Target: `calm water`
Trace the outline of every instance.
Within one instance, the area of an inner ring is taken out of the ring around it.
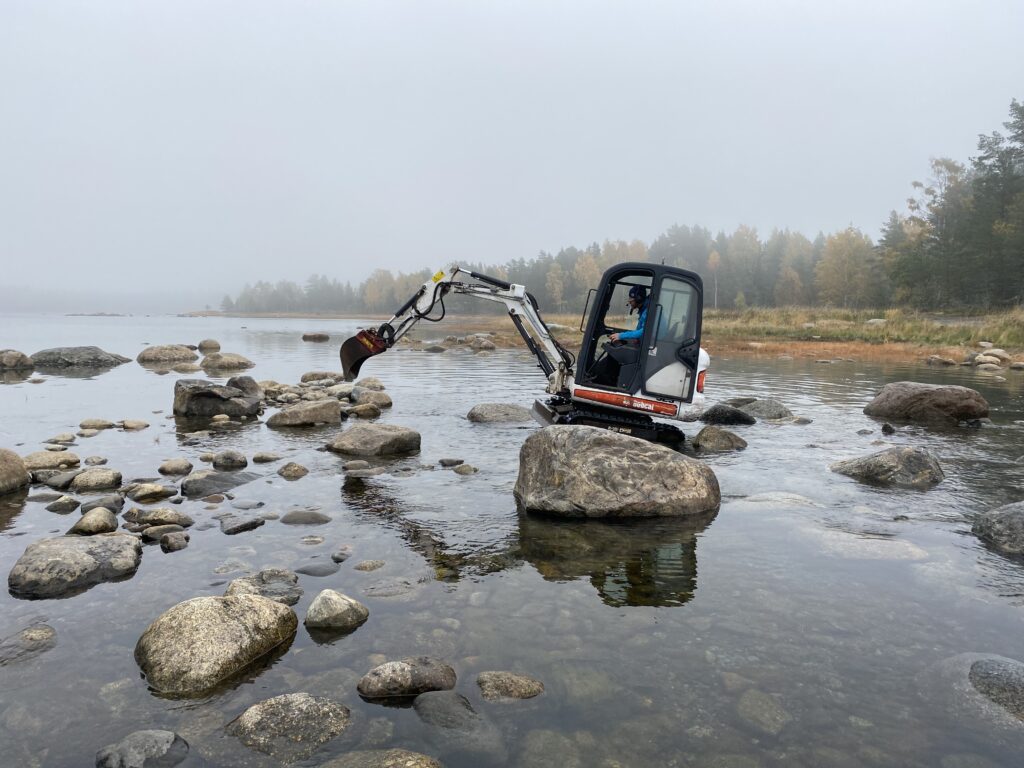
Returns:
[[[143,727],[177,730],[213,766],[273,766],[223,733],[222,726],[255,702],[289,691],[328,696],[353,710],[351,728],[301,765],[316,765],[351,749],[399,746],[436,755],[446,766],[1019,766],[1024,737],[958,715],[931,673],[936,662],[963,652],[994,653],[1024,660],[1024,565],[990,553],[969,532],[976,511],[1024,498],[1024,376],[1011,372],[1003,382],[958,368],[722,358],[714,356],[708,387],[710,400],[748,394],[776,397],[813,423],[740,427],[747,451],[709,458],[723,489],[723,507],[712,521],[620,525],[556,522],[517,514],[512,496],[519,446],[534,426],[473,425],[464,416],[479,401],[531,403],[545,382],[527,354],[394,351],[366,363],[363,374],[380,376],[396,404],[382,420],[414,427],[424,435],[420,456],[388,463],[389,474],[346,484],[336,455],[318,451],[335,429],[283,434],[256,423],[188,443],[169,418],[175,374],[158,376],[133,362],[91,378],[48,377],[0,386],[0,446],[26,453],[87,417],[146,419],[152,427],[135,434],[109,430],[72,448],[79,456],[102,455],[129,479],[155,476],[161,460],[226,448],[275,451],[310,468],[310,476],[289,484],[273,472],[280,464],[249,466],[262,477],[236,491],[236,498],[264,502],[263,512],[316,507],[334,519],[324,526],[297,529],[272,520],[256,531],[227,538],[216,528],[194,532],[188,549],[169,555],[147,546],[136,577],[62,600],[24,601],[0,594],[0,639],[42,619],[57,630],[57,647],[32,659],[0,666],[0,765],[89,766],[97,749]],[[132,657],[135,640],[159,613],[188,597],[222,594],[228,580],[262,568],[321,562],[346,543],[354,555],[332,577],[299,577],[306,594],[296,608],[300,620],[317,591],[330,586],[367,604],[371,619],[352,635],[321,645],[302,628],[286,653],[242,682],[200,700],[172,701],[150,694]],[[31,353],[46,347],[91,344],[134,358],[145,343],[195,343],[208,336],[257,362],[253,377],[294,383],[307,369],[337,370],[337,343],[355,328],[354,322],[169,318],[0,318],[0,345]],[[365,703],[354,690],[358,678],[385,658],[438,655],[456,667],[461,691],[496,729],[486,745],[470,751],[420,722],[414,711]],[[861,409],[882,383],[905,379],[961,383],[979,389],[992,405],[994,427],[938,433],[908,427],[887,439]],[[830,462],[880,449],[879,442],[927,447],[939,456],[948,478],[928,493],[873,489],[827,470]],[[41,502],[0,504],[0,557],[8,570],[32,540],[64,532],[78,516],[48,513]],[[547,692],[534,700],[504,704],[483,702],[475,686],[478,671],[517,670],[543,679]],[[466,478],[436,468],[438,458],[462,457],[481,470]],[[329,344],[303,344],[301,331],[324,329],[334,336]],[[218,513],[187,501],[182,507],[201,523]],[[364,574],[352,567],[366,558],[387,561],[382,569]]]

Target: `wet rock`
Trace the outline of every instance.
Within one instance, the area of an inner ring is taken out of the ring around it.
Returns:
[[[170,475],[174,476],[181,475],[187,475],[193,471],[193,464],[185,458],[169,459],[163,462],[158,469],[158,472],[163,475]]]
[[[782,730],[793,718],[774,697],[755,689],[749,689],[741,697],[737,705],[737,713],[740,718],[761,732],[774,736],[778,735]]]
[[[443,458],[439,460],[440,466],[447,468],[455,467],[464,463],[464,460],[459,458]]]
[[[282,458],[280,455],[268,452],[258,452],[253,455],[252,461],[255,463],[270,463],[278,461]]]
[[[146,429],[150,426],[149,423],[142,420],[126,419],[117,424],[125,431],[138,431]]]
[[[181,483],[181,492],[189,498],[204,497],[214,494],[222,493],[257,479],[258,476],[252,473],[238,472],[220,472],[213,470],[198,470],[185,477]]]
[[[527,732],[523,738],[519,756],[518,765],[534,768],[589,768],[580,757],[577,743],[568,736],[557,731],[546,729],[535,729]]]
[[[443,353],[447,351],[447,350],[444,346],[436,344],[428,345],[422,348],[422,352],[435,353]]]
[[[261,517],[244,517],[232,515],[227,515],[220,520],[220,527],[222,532],[227,535],[236,535],[240,533],[252,530],[265,524],[265,519]]]
[[[189,534],[184,531],[177,531],[165,533],[160,537],[159,541],[161,549],[164,553],[169,553],[182,550],[186,548],[190,540]]]
[[[174,695],[195,695],[204,693],[244,669],[282,644],[290,643],[296,632],[298,621],[293,609],[274,601],[257,595],[241,595],[229,597],[197,597],[178,604],[166,611],[147,628],[136,645],[135,658],[151,687],[160,693]]]
[[[260,571],[254,575],[233,580],[228,586],[224,596],[233,596],[249,594],[255,594],[289,606],[295,605],[303,594],[303,590],[298,584],[298,576],[290,570],[278,568],[268,568]]]
[[[346,417],[352,417],[362,419],[371,419],[379,417],[381,413],[380,407],[372,403],[364,403],[354,406],[343,412]]]
[[[176,373],[185,374],[192,374],[200,372],[202,370],[199,365],[192,363],[180,363],[172,366],[171,370]]]
[[[362,677],[357,686],[359,693],[366,698],[388,698],[412,696],[435,690],[449,690],[455,687],[456,677],[454,670],[446,663],[429,657],[422,656],[387,662],[376,667]]]
[[[35,366],[33,359],[18,350],[5,349],[0,351],[0,372],[11,371],[25,371],[29,372],[33,370]]]
[[[314,510],[292,510],[283,515],[280,520],[283,524],[290,525],[321,525],[330,522],[332,518],[330,516]]]
[[[89,418],[81,421],[79,425],[80,429],[102,430],[111,429],[115,426],[114,422],[105,419],[97,418]]]
[[[306,627],[335,630],[339,632],[352,632],[367,620],[369,612],[366,606],[353,598],[331,589],[325,589],[318,594],[308,608],[304,623]]]
[[[61,537],[42,539],[29,545],[9,574],[8,583],[11,593],[21,598],[55,598],[77,593],[101,582],[118,580],[133,575],[141,560],[142,546],[138,539],[128,534],[110,533],[84,537]]]
[[[231,417],[256,416],[259,412],[263,396],[262,391],[251,377],[242,376],[229,379],[227,386],[199,379],[182,379],[175,382],[173,412],[175,416],[208,418],[221,414]]]
[[[521,423],[532,422],[533,418],[530,410],[517,404],[501,403],[483,403],[473,406],[466,416],[469,421],[477,423]]]
[[[95,764],[97,768],[171,768],[180,764],[186,759],[189,751],[189,745],[181,736],[173,732],[161,730],[143,730],[134,732],[117,743],[109,745],[98,751]]]
[[[505,671],[486,671],[480,673],[477,678],[477,683],[484,699],[491,701],[505,699],[525,699],[534,697],[544,692],[544,684],[540,681],[528,676]]]
[[[86,458],[83,463],[88,466],[101,466],[106,464],[109,462],[106,458],[98,456],[92,456]]]
[[[883,435],[890,435],[895,434],[896,430],[891,424],[887,423],[883,423],[882,428],[881,426],[881,431]]]
[[[0,449],[0,496],[20,489],[28,485],[30,481],[29,471],[22,457],[12,451],[5,449]]]
[[[467,699],[454,691],[442,690],[423,693],[416,697],[413,706],[420,719],[435,728],[433,735],[440,743],[445,751],[468,756],[476,755],[489,763],[504,764],[507,756],[501,737],[494,725],[477,713]]]
[[[140,352],[136,359],[139,364],[146,365],[193,362],[198,359],[198,355],[187,346],[175,344],[168,345],[155,345],[147,347]]]
[[[302,340],[309,342],[326,342],[330,340],[329,334],[322,332],[307,332],[302,335]]]
[[[972,526],[972,532],[1002,553],[1018,555],[1024,554],[1024,501],[1020,501],[980,513],[975,520]]]
[[[475,474],[480,471],[475,467],[471,465],[463,463],[454,467],[453,472],[459,475],[470,475]]]
[[[328,449],[338,453],[361,456],[378,456],[397,455],[419,451],[421,439],[420,433],[409,428],[391,424],[356,424],[346,430],[327,445]]]
[[[970,682],[975,689],[989,700],[1001,707],[1018,720],[1024,722],[1024,663],[1012,659],[991,657],[974,661],[970,667],[969,678]]]
[[[218,352],[221,348],[219,341],[212,339],[204,339],[197,344],[197,349],[205,355],[212,352]]]
[[[364,750],[349,752],[339,757],[322,764],[320,768],[443,768],[442,764],[429,756],[403,749],[396,748],[383,750]]]
[[[178,492],[174,487],[164,486],[157,483],[138,483],[129,487],[126,494],[128,498],[139,503],[150,503],[172,497]]]
[[[692,444],[698,450],[706,452],[720,452],[745,449],[748,443],[737,435],[727,430],[710,425],[705,427],[694,437]]]
[[[12,635],[0,640],[0,668],[7,665],[29,660],[55,647],[57,643],[57,631],[45,623],[35,623]]]
[[[345,545],[331,555],[331,559],[336,563],[343,563],[351,556],[352,552],[351,546]]]
[[[1018,660],[993,654],[963,653],[943,660],[920,675],[916,682],[919,694],[933,708],[946,711],[965,731],[977,731],[988,743],[1005,744],[1019,750],[1021,734],[1024,729],[1024,663]]]
[[[220,470],[233,470],[243,468],[247,466],[248,462],[245,456],[240,452],[233,450],[225,450],[215,454],[212,464],[215,469]]]
[[[71,433],[62,433],[52,437],[45,441],[46,443],[57,444],[73,444],[75,441],[75,435]]]
[[[211,352],[204,357],[199,365],[207,372],[213,371],[240,370],[251,368],[255,365],[252,361],[239,354],[235,353]]]
[[[63,472],[58,472],[48,475],[43,481],[47,486],[58,490],[64,490],[68,489],[75,478],[85,470],[80,469]]]
[[[354,386],[369,390],[382,391],[386,388],[384,384],[378,377],[365,377],[355,382]]]
[[[36,369],[44,372],[49,369],[59,370],[71,368],[90,369],[109,369],[131,361],[130,358],[107,352],[95,346],[85,346],[81,347],[65,347],[53,348],[39,351],[31,356]]]
[[[93,429],[81,429],[76,433],[78,437],[86,438],[90,438],[95,436],[99,434],[99,430]]]
[[[123,508],[124,502],[124,498],[118,494],[111,494],[90,500],[82,505],[80,511],[84,514],[96,508],[107,508],[117,515]]]
[[[340,372],[320,371],[309,371],[302,374],[299,380],[303,383],[326,380],[338,381],[343,379],[344,375]]]
[[[788,419],[793,418],[794,414],[779,400],[768,398],[755,399],[750,402],[740,406],[736,406],[742,411],[751,416],[761,419],[773,420]]]
[[[834,463],[829,466],[831,470],[865,482],[914,488],[928,488],[944,480],[944,474],[938,462],[933,455],[924,449],[904,447],[894,447],[867,456]]]
[[[146,526],[153,526],[176,525],[184,528],[191,527],[194,523],[193,518],[181,510],[169,508],[162,508],[144,509],[134,508],[124,515],[127,520]]]
[[[351,401],[357,405],[371,404],[376,406],[380,409],[390,408],[393,404],[391,397],[385,392],[373,389],[362,387],[357,385],[353,389],[349,397]]]
[[[875,417],[931,425],[955,425],[960,422],[988,417],[989,403],[976,391],[966,387],[950,385],[936,385],[905,381],[887,384],[864,409],[864,413]]]
[[[70,489],[75,492],[84,493],[106,490],[116,489],[120,487],[122,480],[122,474],[115,470],[100,468],[90,468],[79,474],[73,479],[70,485]]]
[[[348,727],[350,715],[348,708],[324,698],[314,697],[305,692],[281,695],[255,704],[226,726],[227,733],[240,739],[248,748],[271,756],[285,765],[311,756],[319,747],[335,738]]]
[[[659,445],[594,427],[555,425],[530,434],[521,449],[519,473],[514,491],[518,509],[571,517],[616,517],[701,516],[713,514],[721,504],[718,480],[708,465]]]
[[[266,426],[275,428],[286,427],[305,427],[326,424],[341,424],[341,405],[337,400],[330,399],[308,402],[302,402],[280,411],[269,418]]]
[[[152,543],[159,542],[165,534],[180,533],[184,531],[184,527],[173,524],[163,524],[165,525],[149,526],[145,527],[141,532],[142,537],[144,541]]]
[[[23,456],[23,462],[27,471],[66,469],[79,466],[80,460],[78,456],[70,452],[52,453],[45,451],[40,451]]]
[[[299,464],[294,462],[290,462],[280,468],[277,473],[286,480],[296,480],[300,479],[308,474],[310,470]]]
[[[72,512],[79,507],[79,502],[71,496],[63,495],[61,497],[46,506],[46,510],[58,514],[66,514]]]
[[[931,354],[926,360],[926,364],[933,366],[953,366],[957,365],[956,361],[949,358],[934,354]]]
[[[700,420],[708,424],[719,425],[751,425],[756,423],[756,418],[750,414],[737,408],[722,403],[718,403],[704,410],[699,417]]]
[[[332,561],[330,562],[322,562],[314,563],[296,568],[296,573],[320,578],[333,575],[339,570],[340,566],[336,563]]]
[[[343,470],[348,471],[368,469],[370,466],[369,461],[357,459],[344,462],[342,466]]]
[[[105,533],[111,533],[116,531],[118,527],[117,519],[112,511],[105,508],[101,507],[92,509],[84,514],[80,518],[66,534],[73,535],[90,536]]]

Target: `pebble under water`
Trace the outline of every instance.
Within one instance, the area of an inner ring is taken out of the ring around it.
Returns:
[[[191,745],[187,765],[268,767],[279,763],[243,745],[224,728],[250,705],[280,694],[306,692],[349,707],[350,727],[296,766],[318,766],[352,750],[399,747],[431,755],[450,768],[477,766],[911,766],[953,768],[1020,765],[1024,724],[1009,729],[969,706],[942,670],[944,661],[962,654],[992,654],[1024,661],[1024,562],[991,552],[969,532],[974,513],[1024,498],[1024,373],[1008,371],[1004,381],[966,369],[931,369],[916,361],[888,364],[718,357],[709,338],[708,402],[744,395],[777,398],[809,422],[729,427],[750,443],[745,451],[707,456],[722,486],[723,504],[715,517],[701,521],[573,522],[518,515],[512,495],[520,444],[536,425],[472,424],[464,416],[478,402],[530,405],[545,383],[525,350],[422,352],[401,348],[366,362],[362,374],[380,377],[395,403],[380,420],[411,427],[423,435],[420,455],[382,463],[385,473],[346,481],[339,456],[319,450],[339,428],[274,431],[260,423],[232,424],[192,440],[170,418],[175,373],[161,375],[132,362],[93,376],[10,377],[0,388],[0,446],[26,454],[87,418],[142,419],[151,425],[139,431],[103,430],[70,448],[81,457],[101,455],[128,480],[153,477],[164,460],[183,456],[202,469],[199,454],[231,448],[246,454],[257,477],[215,508],[196,500],[179,506],[197,521],[187,549],[167,554],[148,544],[136,575],[65,599],[30,601],[0,594],[0,765],[92,766],[97,750],[143,728],[175,730]],[[132,655],[138,637],[161,612],[190,597],[222,594],[229,580],[270,567],[300,570],[299,631],[290,647],[202,699],[171,699],[150,692]],[[294,384],[305,370],[338,370],[337,345],[358,326],[355,321],[147,317],[3,317],[0,344],[30,354],[45,347],[93,344],[134,359],[145,344],[193,343],[208,337],[256,362],[252,377]],[[457,688],[487,725],[471,739],[425,722],[414,709],[366,702],[355,691],[360,676],[387,659],[435,655],[455,667]],[[939,431],[903,426],[889,437],[861,409],[884,383],[901,380],[964,384],[979,390],[993,407],[991,426]],[[938,456],[947,479],[926,492],[875,488],[829,471],[828,464],[895,445],[926,447]],[[0,498],[0,558],[8,570],[34,540],[66,532],[80,514],[46,512],[46,503],[15,494]],[[344,638],[311,634],[300,623],[312,599],[325,587],[349,594],[369,607],[369,620]],[[475,678],[486,670],[511,670],[543,680],[545,692],[527,701],[484,701]],[[274,518],[258,529],[226,537],[213,517],[231,509],[279,515],[311,509],[331,518],[317,525],[288,525]],[[11,638],[42,624],[53,629],[27,651]],[[275,472],[289,460],[308,467],[309,475],[290,483]],[[480,471],[460,476],[438,463],[460,457]],[[301,333],[327,330],[330,343],[303,343]],[[256,451],[278,453],[278,463],[252,464]],[[330,556],[346,546],[352,554],[335,568]],[[420,333],[446,335],[443,325]]]

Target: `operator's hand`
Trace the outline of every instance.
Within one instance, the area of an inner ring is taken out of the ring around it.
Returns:
[[[616,343],[620,341],[620,337],[619,333],[614,333],[609,336],[610,341],[614,343]]]

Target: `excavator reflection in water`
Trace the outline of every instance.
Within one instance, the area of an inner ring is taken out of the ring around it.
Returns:
[[[529,564],[547,581],[568,581],[587,578],[604,604],[612,606],[642,606],[661,607],[680,606],[692,599],[697,587],[697,541],[714,519],[716,512],[699,518],[669,518],[615,522],[595,520],[561,520],[519,512],[517,532],[493,548],[481,551],[448,544],[442,534],[414,518],[416,511],[377,484],[354,478],[346,480],[342,488],[343,501],[362,520],[393,529],[431,566],[437,580],[456,583],[464,577],[495,573]]]

